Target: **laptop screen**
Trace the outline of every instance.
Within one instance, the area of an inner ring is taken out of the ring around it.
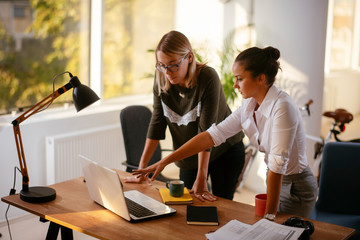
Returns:
[[[124,192],[120,178],[117,172],[101,165],[79,154],[86,184],[90,195],[94,201],[118,215],[129,221],[143,220],[149,218],[174,214],[176,210],[136,190],[133,190]],[[130,212],[140,208],[141,214]],[[130,208],[130,202],[132,206],[137,205],[133,208]]]

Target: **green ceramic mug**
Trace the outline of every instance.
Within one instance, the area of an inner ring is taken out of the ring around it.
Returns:
[[[170,191],[170,195],[174,197],[179,197],[183,196],[184,192],[184,182],[181,180],[173,180],[166,182],[166,186],[169,190]]]

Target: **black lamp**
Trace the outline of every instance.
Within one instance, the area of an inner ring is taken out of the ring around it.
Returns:
[[[14,133],[17,150],[20,166],[22,177],[22,189],[20,192],[20,197],[23,201],[35,203],[47,202],[56,199],[56,192],[53,188],[39,186],[33,187],[29,187],[29,178],[26,164],[24,151],[21,138],[20,129],[20,123],[40,111],[44,110],[58,97],[67,91],[73,88],[73,101],[77,112],[85,108],[100,99],[93,90],[86,86],[81,84],[77,76],[73,76],[70,72],[65,72],[55,76],[53,80],[53,85],[56,78],[61,75],[67,73],[69,74],[70,78],[69,82],[57,90],[41,101],[32,107],[17,118],[12,122]]]

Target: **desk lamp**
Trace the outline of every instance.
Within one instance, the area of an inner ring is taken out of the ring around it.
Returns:
[[[56,192],[53,188],[39,186],[33,187],[29,187],[29,178],[26,164],[25,157],[20,131],[20,123],[35,114],[46,109],[55,99],[73,87],[73,102],[77,112],[85,108],[100,99],[90,88],[86,86],[81,84],[77,76],[73,76],[71,73],[66,71],[62,73],[55,76],[53,80],[53,93],[32,107],[17,118],[12,122],[17,150],[20,166],[22,177],[22,189],[20,192],[20,199],[27,202],[36,203],[47,202],[56,199]],[[56,78],[61,75],[67,73],[71,76],[69,82],[60,88],[54,92],[54,83]]]

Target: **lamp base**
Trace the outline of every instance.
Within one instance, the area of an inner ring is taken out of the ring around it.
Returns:
[[[28,191],[21,190],[20,193],[20,199],[27,202],[34,203],[39,203],[48,202],[54,200],[56,197],[56,192],[54,189],[47,187],[42,187],[39,186],[35,187],[30,187]]]

